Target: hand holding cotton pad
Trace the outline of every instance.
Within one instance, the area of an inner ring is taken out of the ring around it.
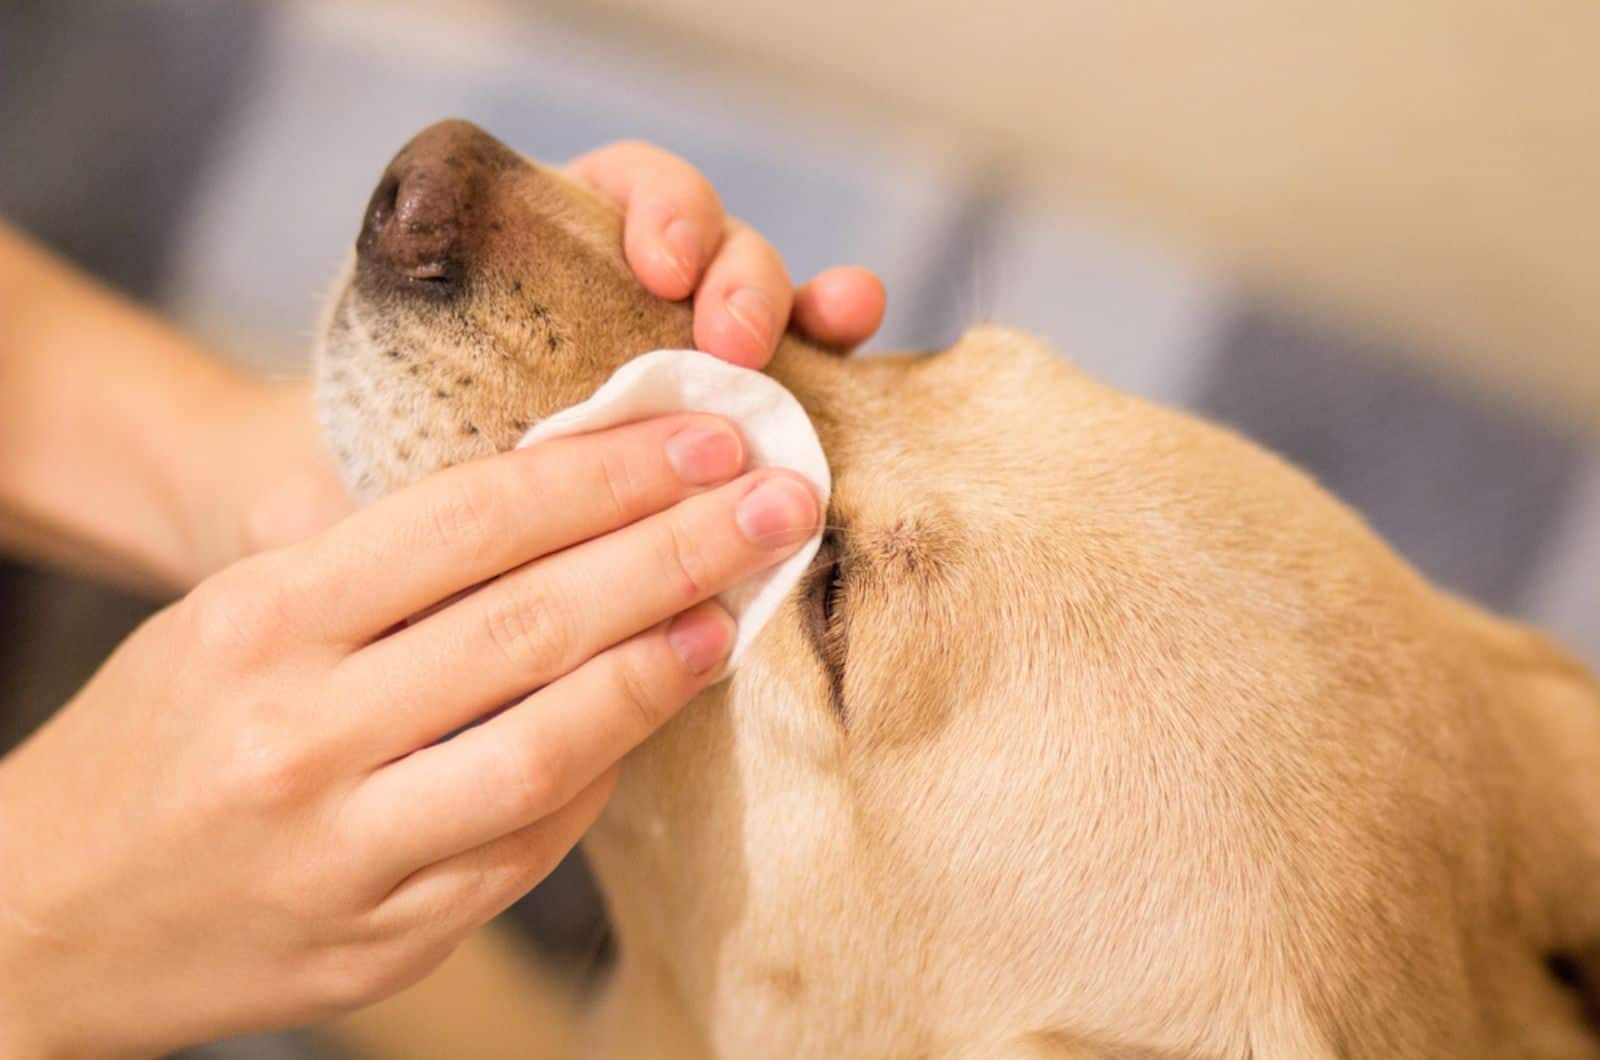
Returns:
[[[701,352],[690,350],[657,350],[627,362],[587,400],[552,415],[534,426],[517,445],[523,447],[540,441],[600,430],[643,419],[680,412],[698,412],[718,415],[735,425],[744,437],[749,468],[782,467],[799,473],[813,485],[825,510],[831,487],[831,474],[815,430],[801,405],[781,384],[760,372],[733,365]],[[784,561],[715,597],[736,621],[737,633],[726,673],[730,673],[808,567],[821,542],[820,531]]]

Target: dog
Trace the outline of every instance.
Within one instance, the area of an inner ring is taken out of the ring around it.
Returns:
[[[712,688],[630,757],[609,808],[585,841],[619,938],[619,966],[593,1020],[588,1055],[608,1057],[1237,1058],[1600,1058],[1592,1007],[1600,964],[1600,687],[1546,638],[1429,586],[1357,517],[1295,469],[1233,433],[1100,386],[1031,336],[983,326],[940,353],[845,359],[785,336],[769,369],[808,409],[835,472],[824,543],[815,564],[730,681]],[[328,437],[355,493],[372,498],[448,465],[510,447],[539,418],[585,398],[626,359],[653,348],[692,346],[689,309],[643,292],[623,263],[619,212],[589,191],[461,121],[428,128],[397,155],[375,190],[354,257],[335,287],[317,355],[319,405]]]

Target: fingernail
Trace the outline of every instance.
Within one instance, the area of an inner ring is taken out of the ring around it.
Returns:
[[[663,231],[663,242],[668,259],[686,287],[692,289],[695,281],[695,274],[698,267],[701,244],[695,224],[685,219],[680,218],[671,221]]]
[[[764,347],[773,342],[775,335],[775,313],[770,299],[762,292],[753,288],[739,288],[728,295],[725,301],[729,314]]]
[[[794,543],[809,537],[816,529],[820,517],[818,501],[810,488],[801,482],[785,476],[776,476],[767,479],[744,496],[737,506],[735,516],[741,533],[750,541],[770,548]]]
[[[667,638],[672,649],[692,674],[702,675],[719,666],[728,653],[732,641],[733,625],[726,613],[715,607],[700,607],[677,616],[668,627]]]
[[[669,463],[684,482],[693,485],[710,485],[730,480],[742,470],[744,459],[742,441],[733,431],[723,428],[689,427],[669,437],[666,442],[666,455]]]

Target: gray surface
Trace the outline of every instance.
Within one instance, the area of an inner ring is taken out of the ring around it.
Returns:
[[[1591,667],[1600,673],[1600,446],[1589,446],[1577,486],[1565,504],[1565,512],[1553,534],[1550,546],[1533,558],[1533,572],[1526,587],[1520,611],[1582,653]]]
[[[1516,606],[1534,564],[1576,486],[1583,453],[1579,439],[1513,407],[1445,383],[1393,353],[1383,354],[1370,343],[1275,307],[1247,302],[1238,306],[1220,331],[1217,356],[1198,396],[1198,409],[1235,426],[1315,474],[1325,486],[1363,512],[1382,535],[1438,582],[1504,610]]]
[[[1101,381],[1154,401],[1184,404],[1211,369],[1218,329],[1234,294],[1220,278],[1101,219],[1033,196],[1004,202],[991,215],[986,238],[976,259],[962,262],[962,274],[976,290],[976,312],[968,305],[958,323],[969,323],[974,315],[1048,336],[1062,355]]]
[[[90,0],[67,4],[21,3],[0,8],[0,144],[5,145],[6,164],[0,166],[0,214],[34,232],[125,291],[147,298],[156,294],[169,267],[171,242],[214,144],[217,128],[248,88],[261,13],[251,5],[139,5]]]

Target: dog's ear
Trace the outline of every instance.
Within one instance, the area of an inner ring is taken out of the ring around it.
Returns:
[[[1553,976],[1572,993],[1591,1032],[1600,1035],[1600,687],[1591,674],[1542,637],[1529,631],[1519,650],[1496,660],[1504,701],[1535,751],[1531,765],[1534,801],[1527,816],[1515,822],[1521,843],[1538,870],[1536,893],[1554,936],[1544,957]]]
[[[1509,774],[1491,779],[1505,793],[1509,845],[1516,862],[1531,878],[1520,882],[1535,904],[1536,931],[1545,938],[1552,970],[1576,989],[1586,991],[1591,1009],[1600,1006],[1600,682],[1584,667],[1543,634],[1462,604],[1459,609],[1467,646],[1467,664],[1479,666],[1485,678],[1485,708],[1492,716],[1491,735],[1505,746]]]

